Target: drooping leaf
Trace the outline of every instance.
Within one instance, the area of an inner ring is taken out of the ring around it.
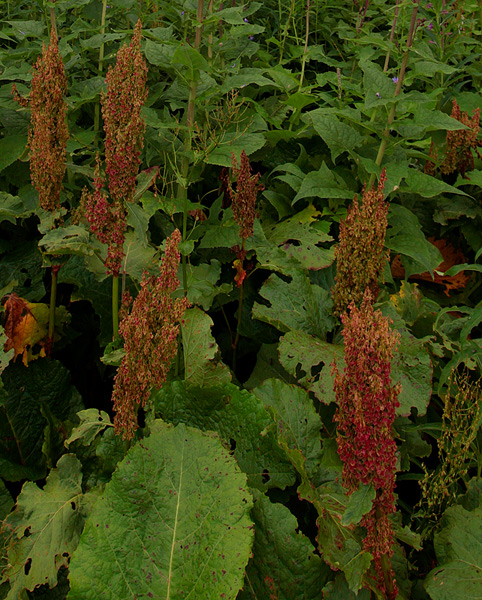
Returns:
[[[439,250],[425,238],[419,221],[417,217],[413,212],[401,205],[390,204],[388,219],[389,225],[386,236],[386,246],[394,252],[402,254],[402,262],[405,268],[405,273],[407,278],[413,274],[426,271],[431,272],[442,262],[443,258]]]
[[[188,384],[194,386],[204,386],[209,387],[231,382],[231,375],[229,369],[220,359],[218,346],[211,333],[213,322],[209,316],[198,308],[192,308],[185,312],[181,329],[184,355],[185,379]]]
[[[341,520],[342,525],[347,526],[353,524],[358,524],[364,515],[371,511],[372,503],[376,495],[375,489],[370,485],[365,485],[361,484],[358,490],[355,490],[350,496],[344,513]]]
[[[334,326],[334,322],[331,315],[332,309],[332,302],[330,293],[325,289],[311,283],[308,277],[304,273],[294,272],[290,284],[284,281],[276,275],[271,275],[261,288],[260,295],[269,302],[269,306],[255,302],[253,309],[253,316],[257,319],[271,324],[281,331],[299,330],[323,339]]]
[[[27,142],[27,136],[22,134],[18,135],[13,135],[5,137],[0,140],[0,171],[16,161],[21,156],[25,149]]]
[[[24,218],[30,216],[34,211],[37,206],[36,199],[31,196],[26,196],[22,197],[18,196],[13,196],[4,192],[0,192],[0,222],[5,221],[15,224],[17,218]]]
[[[12,364],[3,372],[2,377],[6,396],[0,400],[0,471],[6,480],[15,481],[27,478],[35,480],[44,477],[46,467],[42,447],[44,440],[46,421],[41,412],[41,405],[45,404],[53,415],[61,421],[73,420],[77,412],[83,409],[82,401],[76,389],[71,386],[69,372],[60,362],[47,359],[31,363],[28,367],[18,363]]]
[[[272,431],[273,421],[260,400],[256,396],[229,383],[215,388],[194,388],[186,386],[185,382],[166,383],[160,390],[153,391],[151,398],[155,415],[175,424],[182,422],[201,429],[215,431],[234,448],[234,455],[242,471],[247,474],[249,486],[264,491],[272,487],[284,488],[294,483],[294,470],[278,444]]]
[[[18,242],[12,245],[8,252],[1,256],[0,265],[0,289],[4,288],[14,283],[14,287],[10,289],[23,298],[32,301],[36,301],[45,295],[45,289],[43,281],[42,258],[35,240]]]
[[[331,365],[335,360],[339,369],[344,365],[344,353],[343,346],[330,344],[301,331],[292,330],[285,334],[280,340],[279,351],[280,362],[289,373],[297,378],[298,382],[309,391],[313,392],[320,401],[327,404],[335,401],[335,395],[333,390],[334,380],[331,374]]]
[[[96,600],[101,597],[122,600],[136,598],[219,598],[234,599],[243,583],[243,574],[250,554],[253,535],[252,524],[248,515],[253,503],[246,486],[246,478],[239,470],[233,458],[216,437],[204,434],[198,430],[181,425],[175,428],[162,428],[132,448],[120,465],[88,519],[77,550],[71,560],[69,577],[71,585],[68,600]]]
[[[346,123],[340,121],[336,115],[321,108],[307,113],[307,117],[311,119],[315,129],[331,151],[331,155],[333,162],[341,154],[346,151],[350,152],[360,146],[366,138],[355,129]]]
[[[452,600],[456,598],[482,599],[482,509],[478,508],[469,512],[461,506],[453,506],[446,510],[441,523],[442,527],[441,531],[435,534],[434,544],[437,558],[439,565],[430,572],[425,583],[425,588],[433,600]]]
[[[353,592],[348,586],[346,579],[342,574],[338,574],[333,581],[329,582],[322,590],[324,600],[372,600],[371,592],[367,589],[360,590],[359,593]]]
[[[65,447],[68,448],[71,443],[78,440],[84,445],[88,446],[98,434],[105,430],[106,427],[112,426],[109,416],[105,411],[101,411],[93,408],[80,411],[77,415],[80,420],[80,424],[73,429],[70,436],[65,441]]]
[[[217,260],[213,259],[208,263],[202,263],[196,266],[188,265],[188,298],[193,304],[200,305],[204,310],[208,310],[211,306],[215,297],[219,294],[229,294],[232,289],[232,285],[227,283],[216,285],[221,273],[221,263]]]
[[[305,176],[302,181],[297,194],[293,200],[293,204],[304,198],[314,197],[317,198],[329,198],[352,199],[354,195],[353,191],[347,188],[345,183],[339,178],[337,179],[333,173],[323,161],[322,165],[318,171],[312,171]]]
[[[298,522],[292,513],[282,504],[273,503],[265,496],[259,495],[255,500],[252,516],[255,529],[253,556],[247,567],[244,588],[238,596],[238,600],[254,600],[273,597],[279,600],[300,600],[316,598],[331,573],[331,569],[315,554],[313,545],[298,529]]]
[[[43,247],[44,251],[49,254],[58,255],[68,255],[73,254],[92,255],[94,251],[90,243],[88,230],[84,227],[79,225],[71,225],[66,227],[58,227],[50,231],[40,240],[39,245]]]
[[[425,198],[431,198],[440,194],[447,193],[458,194],[466,196],[467,194],[461,190],[442,181],[415,169],[410,169],[408,177],[404,180],[406,185],[400,187],[400,192],[406,192],[415,193]]]
[[[322,423],[320,417],[314,408],[313,403],[306,391],[295,385],[291,385],[274,378],[265,381],[262,385],[254,389],[252,393],[263,401],[265,407],[273,409],[277,427],[282,429],[289,447],[299,449],[302,453],[306,460],[306,471],[311,480],[315,480],[320,465],[322,452],[321,443],[321,435]]]
[[[67,567],[70,557],[77,546],[86,516],[86,511],[90,506],[90,500],[83,496],[81,484],[82,480],[81,464],[74,455],[68,454],[61,457],[56,468],[51,471],[43,489],[32,482],[25,483],[18,499],[15,511],[8,516],[5,522],[5,527],[12,532],[8,544],[8,565],[2,573],[2,581],[9,581],[11,586],[6,600],[15,600],[24,589],[32,591],[35,587],[44,584],[54,587],[57,583],[58,570],[63,566]]]

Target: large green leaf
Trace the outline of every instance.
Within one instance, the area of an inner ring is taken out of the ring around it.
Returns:
[[[20,241],[13,244],[7,253],[1,256],[0,265],[0,289],[12,286],[6,293],[13,291],[18,295],[25,299],[36,302],[45,295],[45,290],[43,279],[44,272],[42,268],[42,258],[37,246],[37,242],[33,240],[31,241]]]
[[[331,152],[331,156],[333,161],[341,154],[346,151],[350,152],[361,145],[367,137],[362,135],[358,131],[349,125],[341,121],[333,114],[321,108],[307,113],[308,117],[312,120],[313,126],[317,132],[329,148]]]
[[[71,585],[69,600],[96,600],[100,598],[120,600],[163,598],[172,600],[181,598],[234,599],[243,583],[244,570],[249,558],[253,536],[252,524],[249,517],[252,501],[246,485],[246,477],[239,470],[234,459],[216,437],[182,425],[172,429],[162,425],[160,430],[134,446],[120,465],[88,519],[77,550],[71,560],[69,577]]]
[[[82,530],[87,510],[91,504],[91,496],[83,497],[81,485],[82,479],[81,464],[74,455],[68,454],[61,457],[56,468],[51,471],[43,489],[32,482],[25,483],[18,499],[16,509],[5,519],[5,527],[12,532],[8,544],[8,565],[2,575],[2,580],[11,582],[7,600],[16,600],[23,589],[32,590],[37,586],[44,584],[54,587],[57,583],[57,573],[61,566],[68,567],[69,559],[76,547]]]
[[[90,302],[95,312],[99,317],[100,321],[100,330],[99,342],[102,347],[108,344],[112,339],[112,283],[110,279],[105,279],[101,281],[96,280],[94,274],[86,268],[84,258],[80,256],[73,256],[68,261],[60,270],[58,276],[58,282],[71,284],[76,286],[71,295],[71,301],[74,302],[84,300]]]
[[[331,315],[332,311],[332,302],[330,293],[325,289],[311,283],[308,277],[303,273],[294,272],[290,283],[287,283],[275,274],[271,275],[261,288],[260,295],[271,304],[268,305],[255,303],[253,307],[253,317],[272,325],[281,331],[299,330],[324,338],[334,325],[334,321]]]
[[[47,422],[41,411],[44,405],[53,416],[61,421],[74,419],[77,411],[83,408],[81,399],[76,389],[71,386],[69,373],[60,362],[44,358],[31,363],[27,367],[17,363],[11,364],[2,374],[5,391],[5,397],[0,400],[0,472],[6,480],[17,481],[25,478],[39,479],[45,476],[46,464],[42,449]]]
[[[469,512],[461,506],[455,506],[447,509],[441,522],[443,529],[435,535],[434,545],[438,561],[440,565],[431,571],[428,576],[425,585],[426,589],[433,600],[452,600],[456,598],[476,600],[482,599],[482,507]]]
[[[283,488],[294,483],[294,472],[282,449],[278,445],[272,430],[273,420],[263,405],[262,401],[252,394],[232,384],[227,384],[213,388],[194,388],[186,386],[185,382],[172,382],[166,384],[159,390],[152,392],[151,399],[155,411],[155,415],[175,424],[182,422],[201,429],[215,431],[234,448],[234,455],[242,471],[247,474],[250,487],[255,487],[263,491],[273,487]]]
[[[321,430],[323,426],[319,415],[315,410],[313,403],[306,391],[295,385],[285,383],[278,379],[273,378],[266,381],[260,386],[254,389],[252,393],[263,401],[264,405],[274,410],[277,427],[284,431],[284,436],[290,448],[298,448],[306,459],[306,470],[311,480],[314,480],[319,469],[322,455],[321,440]]]
[[[449,192],[453,194],[458,194],[466,196],[467,194],[459,189],[429,175],[415,169],[410,169],[408,177],[404,180],[406,185],[400,187],[399,192],[408,192],[418,194],[425,198],[431,198],[438,195]]]
[[[79,225],[71,225],[66,227],[58,227],[50,231],[40,240],[39,245],[43,247],[45,252],[55,255],[70,255],[74,254],[93,255],[93,249],[90,243],[88,230],[84,227]]]
[[[389,210],[389,214],[388,218],[389,226],[386,236],[386,246],[394,252],[402,254],[402,262],[405,268],[405,274],[407,278],[414,274],[421,273],[427,271],[431,272],[442,263],[443,258],[439,250],[425,238],[419,221],[417,217],[413,212],[401,205],[391,204]]]
[[[343,363],[344,350],[342,345],[329,344],[302,331],[288,331],[281,339],[279,346],[279,355],[281,364],[291,375],[296,376],[300,384],[315,395],[322,402],[328,404],[335,401],[335,395],[333,390],[334,380],[331,374],[331,365],[335,360],[339,368]]]
[[[2,170],[14,162],[21,156],[25,149],[27,142],[27,135],[11,135],[0,140],[0,172]]]
[[[185,373],[185,380],[189,385],[209,387],[231,382],[231,375],[229,369],[220,359],[220,353],[216,342],[211,333],[212,319],[205,313],[196,307],[185,312],[181,328],[184,357]]]
[[[16,219],[30,216],[35,210],[37,206],[37,200],[33,195],[13,196],[5,192],[0,192],[0,222],[4,221],[8,221],[14,224],[16,223]]]
[[[311,600],[318,597],[321,589],[331,574],[331,570],[314,551],[313,545],[298,529],[298,522],[290,510],[281,504],[274,504],[265,496],[259,496],[255,501],[252,517],[255,525],[255,535],[252,558],[247,567],[244,589],[238,596],[238,600],[255,600],[273,597],[279,600]]]
[[[336,178],[334,173],[328,167],[324,161],[318,171],[312,171],[305,176],[301,183],[294,199],[293,204],[304,198],[312,197],[319,198],[331,198],[352,199],[354,195],[353,191],[347,188],[345,182],[340,178]]]

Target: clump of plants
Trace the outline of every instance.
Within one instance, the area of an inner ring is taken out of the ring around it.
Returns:
[[[382,0],[378,3],[278,2],[157,2],[73,0],[48,6],[6,3],[0,42],[0,286],[1,292],[0,421],[0,598],[47,598],[74,600],[152,598],[431,600],[478,597],[481,588],[482,482],[481,344],[482,166],[479,115],[481,106],[480,15],[475,3]]]

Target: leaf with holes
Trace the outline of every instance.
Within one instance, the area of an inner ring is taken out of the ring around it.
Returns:
[[[50,472],[43,490],[32,482],[25,483],[18,499],[16,509],[5,519],[4,528],[11,533],[7,543],[8,566],[3,570],[1,582],[9,581],[11,587],[6,600],[15,600],[24,589],[31,591],[37,586],[47,584],[53,588],[57,583],[58,570],[63,566],[67,567],[71,555],[77,546],[88,509],[90,508],[92,497],[83,495],[81,486],[82,478],[81,464],[74,455],[68,454],[61,457],[56,468]]]
[[[72,586],[67,600],[130,600],[134,598],[173,598],[234,599],[243,583],[245,569],[250,553],[254,533],[249,515],[253,501],[247,489],[245,475],[241,473],[234,459],[214,434],[206,434],[182,424],[174,428],[155,422],[160,429],[133,447],[119,466],[88,519],[77,550],[71,560],[69,579]]]

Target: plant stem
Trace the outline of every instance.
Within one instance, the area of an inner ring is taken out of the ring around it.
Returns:
[[[94,110],[94,131],[96,135],[96,140],[98,143],[97,133],[100,127],[100,102],[96,102]],[[107,0],[102,0],[101,27],[100,31],[102,36],[105,32],[105,22],[106,16]],[[102,75],[104,54],[104,41],[102,40],[99,51],[98,72],[99,77]]]
[[[284,29],[282,36],[280,52],[279,64],[281,64],[283,57],[284,48],[288,32],[289,24],[290,20],[291,20],[294,9],[295,0],[291,0],[291,3],[289,12]]]
[[[197,84],[194,80],[191,84],[186,115],[186,129],[184,141],[184,150],[181,165],[181,170],[180,177],[177,188],[177,198],[183,201],[182,234],[183,243],[187,238],[188,197],[188,185],[187,181],[190,162],[189,154],[192,146],[192,131],[195,114],[195,104]],[[201,41],[204,4],[204,0],[198,0],[197,20],[194,49],[199,48]],[[182,267],[182,282],[185,296],[187,293],[187,256],[183,253],[181,257]]]
[[[233,351],[233,360],[232,364],[233,372],[235,372],[236,368],[236,355],[240,334],[240,329],[242,317],[242,311],[244,295],[244,284],[243,281],[239,287],[239,294],[238,313],[237,320],[236,333],[234,341],[232,345]],[[241,251],[241,255],[244,256],[245,246],[245,240],[243,237]]]
[[[119,335],[119,319],[118,315],[119,307],[119,274],[113,274],[112,279],[112,311],[113,333],[113,340],[118,339]]]
[[[49,9],[51,25],[51,30],[53,30],[58,40],[58,36],[56,22],[55,10],[53,6],[50,6]]]
[[[414,7],[412,11],[412,15],[407,40],[407,45],[406,50],[403,56],[394,95],[395,98],[400,93],[402,86],[408,60],[410,49],[413,42],[414,33],[416,25],[418,9],[420,0],[415,0]],[[382,138],[375,162],[377,166],[381,165],[386,148],[388,140],[390,134],[390,130],[395,118],[396,105],[394,103],[391,108],[387,121],[387,125],[382,135]],[[375,181],[376,174],[372,173],[369,179],[367,187],[370,189]]]
[[[57,291],[57,278],[61,265],[52,265],[51,270],[51,289],[50,294],[49,317],[49,326],[48,331],[47,346],[48,354],[50,354],[54,342],[55,320],[56,297]]]
[[[306,60],[308,47],[309,29],[310,22],[309,19],[310,4],[310,0],[307,0],[306,5],[306,23],[305,42],[304,51],[302,61],[302,67],[299,86],[299,92],[301,92],[304,76]]]

